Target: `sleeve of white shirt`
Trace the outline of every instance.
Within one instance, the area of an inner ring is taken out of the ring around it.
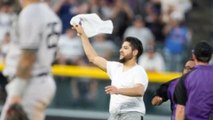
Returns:
[[[134,83],[136,84],[140,83],[138,84],[143,84],[145,88],[146,91],[148,84],[148,78],[147,74],[144,69],[140,68],[142,69],[138,70],[137,71],[134,78]]]
[[[34,12],[36,11],[26,11],[20,14],[19,25],[19,34],[20,32],[19,36],[21,38],[19,39],[20,41],[19,42],[22,49],[37,49],[40,44],[39,45],[41,38],[41,34],[42,30],[41,28],[42,24],[41,26],[41,21],[39,15],[35,13],[34,15]]]

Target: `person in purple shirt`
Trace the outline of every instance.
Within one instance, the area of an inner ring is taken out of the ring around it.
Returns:
[[[175,89],[174,96],[175,103],[177,104],[176,108],[176,112],[175,119],[178,120],[213,120],[213,66],[209,65],[208,64],[211,58],[212,54],[212,49],[210,45],[206,42],[199,42],[195,47],[192,54],[194,60],[196,65],[191,72],[183,76],[178,82]]]
[[[156,106],[162,104],[162,103],[168,101],[166,100],[170,100],[171,105],[171,109],[172,113],[171,120],[175,120],[175,114],[176,104],[174,102],[173,96],[175,88],[176,85],[179,79],[180,78],[176,78],[174,79],[169,81],[163,84],[158,88],[160,89],[157,89],[156,93],[152,99],[152,105]],[[192,69],[195,65],[195,63],[193,59],[189,59],[186,63],[183,70],[183,75],[191,71]]]

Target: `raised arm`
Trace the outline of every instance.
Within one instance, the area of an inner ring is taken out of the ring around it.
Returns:
[[[81,38],[84,50],[89,61],[90,62],[94,64],[103,70],[106,71],[106,68],[107,60],[102,57],[98,56],[96,52],[92,46],[88,38],[83,29],[81,25],[74,25],[73,28],[77,30],[77,32],[80,37]]]

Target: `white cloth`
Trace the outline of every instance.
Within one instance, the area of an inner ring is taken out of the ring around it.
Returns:
[[[81,24],[86,34],[89,38],[101,33],[104,33],[111,34],[113,30],[113,25],[111,20],[107,20],[105,21],[101,20],[101,19],[97,14],[93,13],[91,14],[80,14],[73,17],[70,22],[71,25],[80,24]]]

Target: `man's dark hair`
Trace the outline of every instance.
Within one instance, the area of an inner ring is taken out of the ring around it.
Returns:
[[[132,46],[132,50],[138,50],[137,59],[138,59],[143,52],[143,47],[142,42],[138,39],[134,37],[128,37],[126,38],[125,38],[123,42],[127,41],[128,43],[129,41],[131,48]]]
[[[193,52],[195,56],[198,61],[207,63],[211,60],[212,54],[212,48],[207,42],[203,41],[201,42],[200,42],[196,44],[194,50],[193,48]]]

